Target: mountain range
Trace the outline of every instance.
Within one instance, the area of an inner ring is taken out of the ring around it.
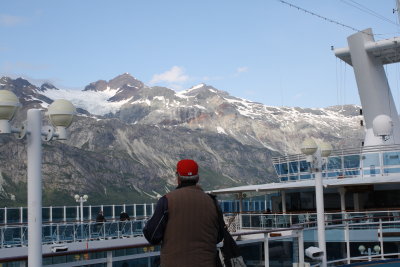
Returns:
[[[70,137],[67,141],[52,141],[43,144],[43,173],[44,205],[58,205],[73,204],[73,194],[88,194],[91,204],[128,203],[152,201],[175,187],[175,164],[179,159],[192,158],[199,163],[202,188],[208,189],[277,181],[270,158],[286,153],[291,154],[300,152],[299,147],[304,138],[313,137],[317,142],[330,141],[336,148],[360,145],[364,130],[360,126],[360,107],[354,105],[336,106],[324,108],[274,107],[232,96],[207,84],[200,84],[180,92],[164,87],[149,87],[126,72],[108,81],[102,80],[91,83],[80,91],[60,89],[49,83],[37,86],[22,78],[1,77],[0,89],[13,91],[19,98],[22,105],[12,123],[16,126],[26,119],[26,109],[38,108],[44,111],[53,100],[62,98],[70,100],[77,108],[78,113],[69,129]],[[8,135],[0,135],[0,198],[7,206],[26,205],[26,140],[20,140]],[[44,115],[44,125],[49,123]]]

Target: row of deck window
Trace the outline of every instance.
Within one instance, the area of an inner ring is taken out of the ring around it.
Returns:
[[[323,177],[334,178],[338,178],[349,177],[359,175],[373,176],[383,174],[400,173],[400,151],[392,151],[394,152],[368,153],[351,155],[335,156],[329,157],[327,162],[323,167]],[[291,181],[315,178],[310,172],[310,164],[304,160],[299,160],[297,161],[283,162],[274,165],[277,174],[281,181]]]

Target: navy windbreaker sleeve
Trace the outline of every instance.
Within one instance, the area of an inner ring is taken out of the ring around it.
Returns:
[[[143,233],[145,237],[149,243],[155,245],[160,243],[163,239],[164,233],[168,219],[168,201],[166,196],[162,196],[157,203],[155,210],[152,216],[148,221],[143,229]]]

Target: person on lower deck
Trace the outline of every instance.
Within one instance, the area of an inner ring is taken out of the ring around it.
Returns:
[[[215,267],[217,253],[216,246],[223,238],[219,229],[217,209],[214,200],[207,194],[197,184],[199,180],[198,165],[194,160],[186,159],[178,162],[176,172],[178,187],[173,191],[160,198],[156,206],[155,212],[144,228],[143,232],[147,240],[152,244],[159,244],[161,241],[161,249],[160,258],[162,267]]]

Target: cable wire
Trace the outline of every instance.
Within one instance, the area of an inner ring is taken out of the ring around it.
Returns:
[[[342,2],[357,9],[358,9],[363,12],[369,14],[387,22],[397,26],[397,23],[372,10],[353,0],[339,0]]]
[[[374,35],[360,30],[351,26],[345,24],[340,22],[323,16],[316,13],[290,3],[283,0],[276,0],[291,7],[302,11],[313,16],[315,16],[319,18],[334,24],[336,24],[345,28],[347,28],[356,32],[361,32],[368,35],[372,36],[377,35],[389,35],[387,34],[381,34],[375,33]]]

